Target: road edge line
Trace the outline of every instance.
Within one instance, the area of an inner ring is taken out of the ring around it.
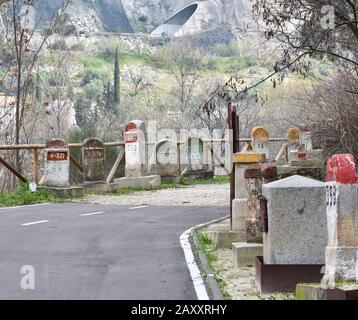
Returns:
[[[13,209],[28,208],[32,207],[43,206],[52,204],[54,203],[43,203],[39,204],[26,205],[16,206],[8,206],[0,207],[0,210]]]
[[[189,269],[192,280],[196,293],[198,300],[210,300],[209,294],[208,294],[204,279],[203,280],[202,274],[199,267],[196,262],[194,253],[193,248],[190,241],[190,238],[194,232],[211,224],[225,220],[229,217],[227,215],[226,217],[213,220],[209,222],[202,224],[196,226],[191,228],[186,231],[180,236],[180,240],[182,248],[184,252],[185,257],[188,269]],[[199,248],[195,248],[197,252]],[[214,279],[214,280],[216,284],[216,280]],[[200,261],[200,254],[199,259]],[[194,243],[195,246],[195,240]]]

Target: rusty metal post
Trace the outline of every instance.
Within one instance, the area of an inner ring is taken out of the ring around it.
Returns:
[[[228,104],[228,125],[230,130],[232,130],[231,135],[232,139],[231,137],[232,153],[234,154],[238,152],[239,152],[240,145],[239,147],[240,140],[239,133],[239,118],[236,113],[236,110],[233,106],[231,101],[229,101]],[[235,166],[233,165],[230,177],[230,217],[231,229],[232,227],[232,203],[235,198]]]

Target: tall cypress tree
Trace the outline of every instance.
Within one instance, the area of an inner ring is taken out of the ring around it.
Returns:
[[[117,46],[115,55],[114,74],[114,81],[113,94],[113,98],[115,105],[119,105],[120,101],[120,74],[119,59],[119,55],[118,48]]]

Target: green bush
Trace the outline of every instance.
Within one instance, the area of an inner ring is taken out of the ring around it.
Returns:
[[[12,206],[25,205],[38,204],[52,202],[61,202],[61,198],[60,198],[55,194],[51,191],[47,189],[41,189],[36,192],[30,192],[28,183],[23,183],[25,184],[20,185],[16,190],[8,194],[3,194],[5,193],[0,192],[0,206]]]

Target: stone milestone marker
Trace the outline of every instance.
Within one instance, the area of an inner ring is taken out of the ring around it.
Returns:
[[[288,154],[288,161],[297,160],[297,154],[300,148],[300,130],[296,128],[290,128],[289,130],[288,128],[287,138],[288,148],[287,146]]]
[[[269,158],[269,136],[268,132],[266,128],[261,126],[259,126],[252,129],[252,148],[254,152],[261,154],[265,154],[266,159],[268,160]]]
[[[45,180],[44,185],[51,187],[65,187],[69,186],[69,150],[68,145],[65,141],[61,140],[51,140],[46,143],[46,150],[45,173]]]
[[[125,140],[125,152],[126,156],[125,175],[127,177],[136,177],[145,176],[147,173],[147,155],[146,132],[146,127],[143,121],[138,120],[134,120],[126,124],[124,132]]]
[[[105,149],[102,140],[95,138],[89,138],[83,142],[82,155],[84,170],[84,182],[99,182],[105,180]]]
[[[267,201],[267,209],[268,231],[263,235],[264,251],[264,264],[270,264],[293,265],[323,265],[327,240],[326,194],[326,188],[325,183],[300,176],[294,176],[263,185],[263,194]]]
[[[328,245],[326,249],[326,268],[323,283],[330,286],[335,287],[337,281],[358,281],[358,262],[357,258],[358,252],[358,195],[357,174],[356,167],[353,156],[349,154],[333,155],[327,162],[327,194],[328,239]]]

